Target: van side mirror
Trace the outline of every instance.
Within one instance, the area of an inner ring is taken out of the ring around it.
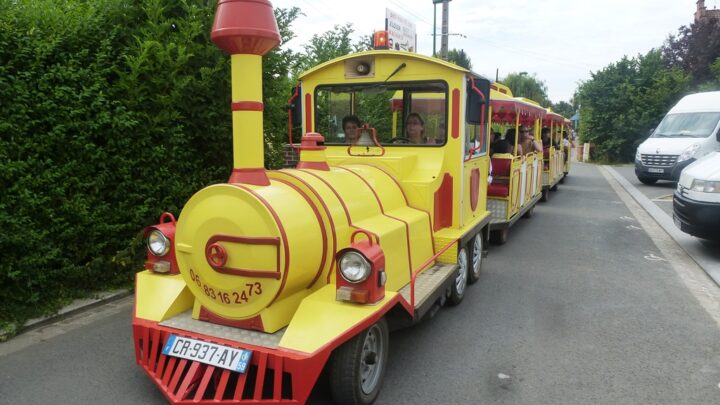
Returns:
[[[649,130],[647,136],[648,134],[648,137],[652,135],[656,128],[657,127],[654,127]]]

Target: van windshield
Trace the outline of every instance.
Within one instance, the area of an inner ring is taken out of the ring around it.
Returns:
[[[704,138],[709,136],[715,129],[720,119],[720,112],[699,112],[695,113],[686,113],[670,114],[665,117],[654,132],[651,137],[655,138],[670,137],[681,137]]]

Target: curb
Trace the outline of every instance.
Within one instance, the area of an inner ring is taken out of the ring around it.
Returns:
[[[95,298],[79,299],[68,305],[62,308],[54,314],[49,316],[30,319],[15,333],[0,333],[0,342],[3,342],[11,338],[22,334],[34,329],[53,323],[57,322],[68,317],[91,309],[129,296],[133,294],[133,289],[124,289],[116,291],[98,293]]]

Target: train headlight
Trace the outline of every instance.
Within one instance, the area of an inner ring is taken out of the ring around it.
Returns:
[[[147,240],[147,246],[151,253],[157,256],[163,256],[169,252],[170,248],[170,241],[160,230],[154,230],[149,233]]]
[[[344,279],[351,283],[359,283],[365,280],[369,277],[372,268],[370,263],[361,253],[354,251],[349,251],[343,255],[339,262],[340,272]]]

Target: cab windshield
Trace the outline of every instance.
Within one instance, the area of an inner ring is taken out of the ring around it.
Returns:
[[[315,131],[324,135],[326,144],[361,145],[373,145],[370,127],[375,129],[375,136],[379,144],[386,146],[423,146],[434,147],[441,146],[446,142],[447,124],[447,83],[438,81],[431,82],[348,84],[319,86],[315,94]]]
[[[720,112],[698,112],[694,113],[686,113],[670,114],[665,117],[654,132],[651,137],[655,138],[680,137],[705,138],[714,132],[720,119]]]

